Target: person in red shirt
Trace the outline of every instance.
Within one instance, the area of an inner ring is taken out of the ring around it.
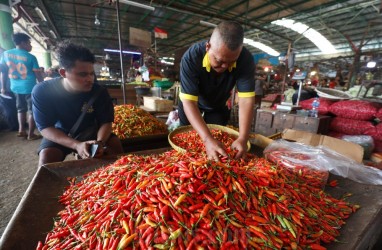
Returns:
[[[334,89],[335,88],[337,84],[335,80],[333,78],[330,80],[329,87],[329,88]]]

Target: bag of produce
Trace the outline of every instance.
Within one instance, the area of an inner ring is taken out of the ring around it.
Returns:
[[[335,103],[331,105],[329,109],[331,113],[332,113],[338,117],[351,119],[358,120],[371,120],[377,112],[380,107],[380,105],[378,104],[365,101],[357,100],[347,100],[345,101],[340,101]]]
[[[382,121],[382,109],[381,107],[375,115],[375,117]]]
[[[296,173],[309,184],[315,187],[324,188],[327,182],[329,176],[329,172],[324,168],[320,167],[320,163],[316,162],[316,157],[314,154],[310,154],[310,152],[304,152],[304,150],[299,150],[301,144],[294,143],[290,143],[284,140],[278,140],[273,142],[265,148],[264,153],[265,158],[270,161],[279,166],[284,167],[288,169],[292,172]]]
[[[382,140],[376,140],[374,141],[375,145],[374,152],[381,153],[382,153]]]
[[[377,140],[382,141],[382,123],[379,124],[375,126],[376,127],[371,128],[366,131],[365,130],[365,134],[370,136],[375,140]]]
[[[311,181],[314,186],[321,185],[328,180],[325,173],[329,172],[360,183],[378,185],[382,185],[382,170],[367,167],[330,149],[323,146],[319,146],[315,147],[298,143],[290,142],[284,140],[276,140],[265,148],[264,153],[265,157],[276,164],[288,167],[293,171],[298,171],[301,173],[301,177],[306,179],[306,181]],[[314,174],[316,174],[316,178],[314,178]]]
[[[336,117],[331,120],[329,129],[333,131],[342,133],[348,135],[364,135],[367,130],[375,128],[374,127],[374,126],[370,121],[356,120],[344,118]]]
[[[319,98],[320,105],[318,109],[318,113],[321,115],[325,115],[329,113],[330,106],[334,103],[334,102],[328,99],[323,98]],[[305,100],[300,102],[300,106],[304,109],[311,110],[312,108],[312,104],[315,99],[316,98],[310,98],[312,99]]]

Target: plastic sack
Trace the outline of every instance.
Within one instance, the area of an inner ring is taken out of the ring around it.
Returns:
[[[381,141],[382,139],[382,123],[380,123],[374,127],[369,129],[365,131],[365,134],[371,136],[374,140],[378,140]]]
[[[323,98],[319,98],[320,105],[318,109],[318,113],[321,115],[325,115],[329,113],[330,106],[334,103],[333,101]],[[312,104],[315,99],[316,98],[312,98],[307,100],[302,101],[299,103],[302,108],[304,109],[311,110],[312,108]]]
[[[374,152],[381,153],[382,153],[382,139],[381,141],[379,140],[374,140],[375,145]]]
[[[330,130],[338,132],[349,135],[361,135],[365,134],[366,131],[374,128],[375,127],[372,122],[368,121],[358,120],[348,119],[346,118],[334,117],[331,121],[329,128]]]
[[[375,115],[375,117],[382,121],[382,109],[381,107]]]
[[[345,135],[340,139],[357,144],[363,147],[364,151],[364,159],[369,159],[374,149],[374,141],[372,137],[367,135]]]
[[[347,101],[342,101],[335,103],[330,106],[330,112],[334,114],[338,117],[351,119],[356,120],[371,120],[378,111],[380,107],[380,105],[376,103],[372,103],[367,101],[357,100],[345,100]]]
[[[316,164],[316,157],[313,155],[311,155],[302,150],[297,150],[295,144],[290,143],[284,140],[276,140],[266,147],[264,151],[264,155],[266,159],[281,167],[283,167],[295,174],[299,176],[303,181],[314,187],[319,188],[323,188],[326,184],[329,177],[329,173],[326,169],[321,167],[320,164]]]
[[[264,151],[265,158],[273,162],[282,163],[285,167],[289,164],[296,166],[301,166],[308,167],[314,171],[318,171],[318,173],[328,171],[333,174],[364,184],[382,185],[382,170],[367,167],[352,160],[334,151],[323,146],[319,146],[315,147],[298,143],[290,142],[283,140],[276,140],[267,146]]]
[[[167,127],[168,125],[168,130],[171,131],[175,130],[176,128],[180,126],[180,122],[178,114],[178,110],[175,110],[170,112],[168,118],[166,122]]]

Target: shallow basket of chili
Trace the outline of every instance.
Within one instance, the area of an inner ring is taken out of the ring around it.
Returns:
[[[192,126],[188,125],[189,126],[183,126],[179,127],[171,132],[168,136],[168,140],[171,147],[177,151],[182,153],[186,153],[190,149],[187,145],[189,144],[192,145],[192,148],[200,150],[204,149],[203,144],[199,136]],[[239,132],[235,130],[228,127],[223,126],[214,124],[207,124],[207,125],[215,139],[217,139],[225,144],[226,143],[232,143],[239,136]],[[251,146],[249,140],[247,143],[247,151],[249,151]],[[200,147],[194,147],[199,143]],[[231,145],[225,145],[228,147]]]

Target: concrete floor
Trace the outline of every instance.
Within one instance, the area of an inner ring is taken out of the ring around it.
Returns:
[[[41,140],[27,141],[26,139],[17,137],[15,132],[10,132],[0,131],[0,209],[0,235],[1,237],[6,227],[31,181],[37,169],[38,160],[38,156],[36,152]],[[73,160],[72,156],[68,156],[66,160]]]

